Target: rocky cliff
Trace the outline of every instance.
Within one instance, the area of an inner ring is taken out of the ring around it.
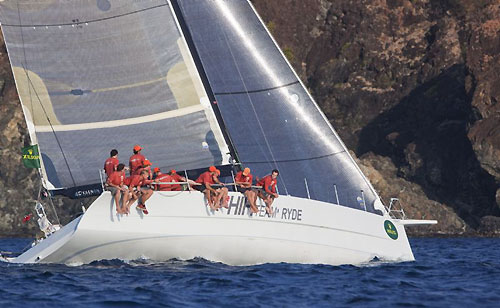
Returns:
[[[500,0],[443,0],[439,1],[381,0],[359,1],[335,0],[252,0],[255,6],[287,56],[378,191],[386,203],[392,197],[400,198],[408,216],[414,218],[438,219],[441,224],[431,227],[413,229],[412,234],[499,234],[500,228],[500,91]],[[20,167],[19,148],[28,143],[25,126],[4,46],[0,56],[0,153],[0,235],[29,234],[34,225],[21,223],[23,215],[31,211],[39,184],[34,173]],[[65,203],[55,200],[62,223],[67,222],[80,208],[80,202]]]

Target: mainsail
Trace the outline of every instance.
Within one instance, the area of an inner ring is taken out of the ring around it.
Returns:
[[[250,167],[255,174],[264,175],[274,168],[280,169],[279,193],[340,204],[373,212],[378,197],[352,158],[275,43],[248,0],[220,1],[173,0],[172,4],[179,20],[189,34],[192,43],[202,64],[232,140],[242,164]]]
[[[218,124],[188,48],[167,1],[153,0],[144,1],[130,0],[111,1],[105,0],[22,0],[0,2],[0,16],[4,35],[17,87],[33,145],[38,142],[42,158],[42,171],[46,187],[52,189],[67,189],[100,183],[99,171],[111,148],[119,149],[121,161],[127,162],[134,144],[143,145],[145,156],[157,166],[181,170],[201,168],[214,164],[221,165],[228,163],[228,147]]]

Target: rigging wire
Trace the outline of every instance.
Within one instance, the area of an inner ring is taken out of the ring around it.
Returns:
[[[162,4],[158,5],[146,8],[125,13],[101,18],[92,20],[81,21],[68,23],[48,24],[37,24],[23,25],[20,23],[19,25],[9,24],[2,24],[2,26],[18,27],[20,28],[27,27],[53,27],[68,26],[84,24],[94,23],[108,20],[122,17],[150,10],[155,9],[166,6],[168,6],[168,4]]]
[[[244,87],[246,95],[250,103],[250,105],[255,116],[256,121],[263,136],[267,147],[271,156],[275,169],[279,169],[277,163],[277,161],[272,150],[269,142],[264,131],[262,124],[258,115],[255,108],[254,103],[250,95],[248,88],[238,65],[225,31],[221,31],[223,32],[225,41],[232,58],[235,66],[237,70],[241,81]],[[288,195],[288,191],[283,177],[279,174],[280,179],[285,189],[286,194]]]
[[[54,129],[49,117],[32,81],[29,75],[27,67],[28,65],[27,61],[25,44],[24,40],[24,36],[21,28],[22,47],[24,55],[24,62],[22,66],[27,78],[28,82],[28,87],[30,95],[30,100],[32,111],[32,115],[31,113],[33,123],[34,125],[34,105],[32,100],[31,87],[33,87],[33,91],[35,94],[47,120],[51,128],[53,134],[63,157],[71,178],[74,186],[76,187],[76,183],[73,176],[60,142]],[[17,3],[17,7],[18,13],[19,24],[22,25],[19,3]],[[39,176],[43,181],[43,176],[41,175],[39,170]]]
[[[50,193],[47,193],[47,196],[51,205],[52,210],[54,213],[56,220],[59,225],[61,225],[56,209],[52,201],[52,197]],[[38,202],[42,203],[41,202],[42,198],[41,197],[41,192],[42,194],[43,186],[41,182],[38,194]]]
[[[32,86],[27,68],[28,64],[26,53],[24,37],[22,26],[20,30],[22,45],[24,61],[23,67],[26,77],[29,82],[28,87],[30,100],[31,110],[31,115],[34,123],[34,107],[32,93],[31,88]],[[40,187],[38,193],[38,197],[37,199],[40,203],[41,199],[41,194],[43,187],[43,177],[41,173],[41,168],[37,169],[40,180]],[[49,193],[49,198],[52,210],[59,225],[60,225],[60,221],[56,210],[51,197]],[[22,24],[19,3],[17,3],[17,10],[18,14],[19,24]],[[41,106],[45,113],[46,113],[41,102],[40,102]],[[33,85],[33,90],[37,93]],[[47,115],[46,116],[48,121],[50,122]],[[54,134],[55,136],[55,132],[53,130]],[[41,100],[38,98],[39,101]],[[62,153],[62,147],[61,150]],[[69,170],[69,165],[68,168]]]
[[[24,63],[28,68],[28,63],[26,54],[24,37],[23,30],[24,29],[20,28],[20,32],[22,47],[23,53]],[[31,112],[32,118],[34,115],[34,107],[32,97],[31,87],[29,85],[28,87],[29,94],[30,100]],[[19,6],[19,2],[17,2],[17,8],[19,23],[22,24],[21,19],[21,15]],[[27,80],[28,78],[28,74],[26,70],[25,71]]]
[[[28,74],[27,74],[29,85],[33,87],[33,90],[38,100],[51,129],[62,155],[67,168],[70,176],[73,183],[73,186],[76,187],[76,183],[75,181],[68,162],[65,154],[62,148],[62,146],[58,137],[55,131],[45,108],[43,105],[34,85],[31,80],[31,79]],[[23,63],[23,69],[27,72],[27,70]]]
[[[278,86],[267,88],[253,90],[245,91],[227,92],[223,92],[213,93],[216,95],[232,95],[243,94],[252,93],[267,92],[269,91],[287,87],[292,85],[299,84],[301,83],[299,81],[295,81],[289,83]]]

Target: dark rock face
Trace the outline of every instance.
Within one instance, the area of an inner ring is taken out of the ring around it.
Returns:
[[[393,197],[400,198],[409,218],[438,219],[440,223],[435,226],[409,229],[410,234],[498,234],[500,210],[500,53],[500,0],[420,0],[363,0],[359,1],[333,0],[252,0],[255,6],[294,67],[334,126],[386,203]],[[39,186],[36,173],[21,167],[20,148],[29,143],[24,120],[16,92],[6,52],[3,46],[0,56],[0,154],[0,236],[32,234],[36,224],[22,224],[22,217],[32,211]],[[72,202],[57,199],[55,203],[62,223],[67,223],[81,208],[80,201]]]

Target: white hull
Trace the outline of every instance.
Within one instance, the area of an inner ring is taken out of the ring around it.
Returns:
[[[90,206],[86,213],[18,257],[10,261],[20,263],[55,263],[80,264],[105,259],[119,259],[128,260],[144,258],[160,261],[176,258],[185,260],[197,257],[232,265],[246,265],[281,262],[327,264],[335,265],[366,263],[375,257],[389,261],[410,261],[414,259],[403,225],[396,220],[392,220],[399,234],[396,240],[389,237],[383,223],[391,218],[318,201],[281,195],[274,203],[275,213],[273,218],[264,215],[263,205],[259,214],[250,216],[241,194],[230,192],[231,200],[229,212],[226,208],[214,213],[208,209],[200,192],[155,192],[147,204],[150,215],[144,215],[132,208],[129,216],[116,216],[113,200],[109,192],[105,192]]]

